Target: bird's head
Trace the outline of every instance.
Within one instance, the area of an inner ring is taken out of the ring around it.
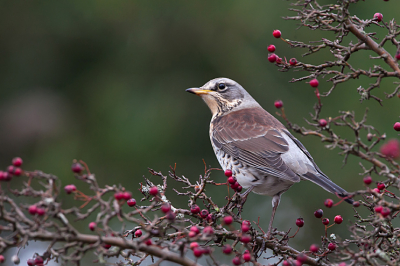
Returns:
[[[226,78],[218,78],[211,80],[201,87],[199,88],[190,88],[185,91],[195,94],[199,96],[203,99],[210,109],[213,115],[213,116],[227,113],[232,111],[259,106],[259,105],[247,92],[242,86],[233,80]]]

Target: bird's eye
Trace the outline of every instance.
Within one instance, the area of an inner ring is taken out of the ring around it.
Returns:
[[[220,90],[224,90],[226,87],[225,83],[220,83],[219,82],[218,87]]]

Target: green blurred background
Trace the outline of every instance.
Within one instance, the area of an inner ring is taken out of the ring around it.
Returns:
[[[288,83],[292,78],[307,74],[303,72],[279,72],[277,67],[267,61],[267,45],[276,44],[278,56],[314,63],[335,60],[327,50],[303,59],[301,55],[306,50],[292,49],[281,40],[273,38],[271,30],[280,29],[284,38],[306,42],[323,38],[333,38],[330,33],[300,29],[295,21],[285,21],[280,17],[295,14],[288,11],[290,1],[89,1],[1,1],[0,6],[0,59],[0,158],[4,169],[15,155],[24,158],[24,169],[39,169],[59,176],[63,184],[76,183],[70,168],[72,158],[85,160],[101,185],[121,183],[139,197],[137,189],[143,175],[148,176],[147,167],[167,173],[170,165],[177,164],[177,173],[195,181],[204,170],[203,159],[212,167],[219,167],[211,147],[208,134],[210,112],[201,99],[185,92],[186,88],[200,86],[214,77],[229,77],[240,83],[268,112],[275,113],[273,102],[277,99],[283,100],[287,115],[291,121],[306,127],[303,117],[308,118],[317,99],[307,83]],[[320,221],[313,217],[313,210],[324,207],[323,200],[335,197],[308,181],[294,186],[283,196],[274,224],[281,230],[288,230],[300,215],[305,219],[306,225],[291,243],[298,249],[308,249],[309,245],[319,241],[324,229]],[[383,106],[372,100],[361,103],[356,88],[361,85],[365,87],[376,81],[362,78],[338,86],[331,96],[322,100],[324,105],[322,117],[337,116],[339,110],[354,110],[360,120],[366,107],[370,109],[368,122],[390,137],[397,137],[392,127],[399,114],[399,98],[385,100]],[[350,191],[363,188],[357,158],[349,158],[349,163],[342,168],[343,157],[338,154],[339,150],[327,150],[318,138],[306,138],[296,135],[306,146],[322,170],[338,184]],[[394,2],[368,1],[355,4],[350,11],[364,19],[371,18],[375,12],[383,13],[385,22],[399,14]],[[245,208],[244,217],[254,221],[260,215],[263,228],[268,226],[271,208],[271,198],[251,194]],[[366,69],[382,62],[369,60],[370,51],[361,51],[349,60],[352,65]],[[343,204],[330,210],[323,209],[330,220],[337,214],[342,214],[346,222],[353,219],[350,206]],[[384,81],[375,94],[384,98],[384,91],[391,93],[394,88],[390,81]],[[219,204],[225,203],[220,187],[207,190]],[[346,237],[346,224],[332,227],[332,231]],[[375,26],[366,30],[377,31],[378,38],[384,36],[387,31]],[[331,85],[320,79],[320,91],[327,91]],[[340,135],[353,140],[352,132],[339,129]],[[225,178],[222,172],[213,172],[214,179],[223,182]],[[388,45],[387,50],[394,55],[396,48]],[[168,197],[177,200],[171,190]],[[346,42],[356,40],[348,36]],[[86,224],[81,224],[82,229],[86,231]]]

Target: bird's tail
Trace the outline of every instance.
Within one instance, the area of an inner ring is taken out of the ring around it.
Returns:
[[[348,197],[348,192],[333,182],[326,176],[322,174],[318,173],[307,172],[306,174],[302,175],[303,178],[308,180],[320,186],[329,192],[333,193],[342,198],[345,198],[344,200],[349,203],[351,204],[354,202],[352,198],[347,198],[345,197]]]

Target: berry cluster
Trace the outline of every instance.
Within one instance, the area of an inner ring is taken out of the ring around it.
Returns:
[[[225,175],[227,178],[227,183],[233,190],[237,192],[241,192],[243,188],[242,187],[237,181],[233,174],[232,170],[228,169],[226,170],[225,171]]]

